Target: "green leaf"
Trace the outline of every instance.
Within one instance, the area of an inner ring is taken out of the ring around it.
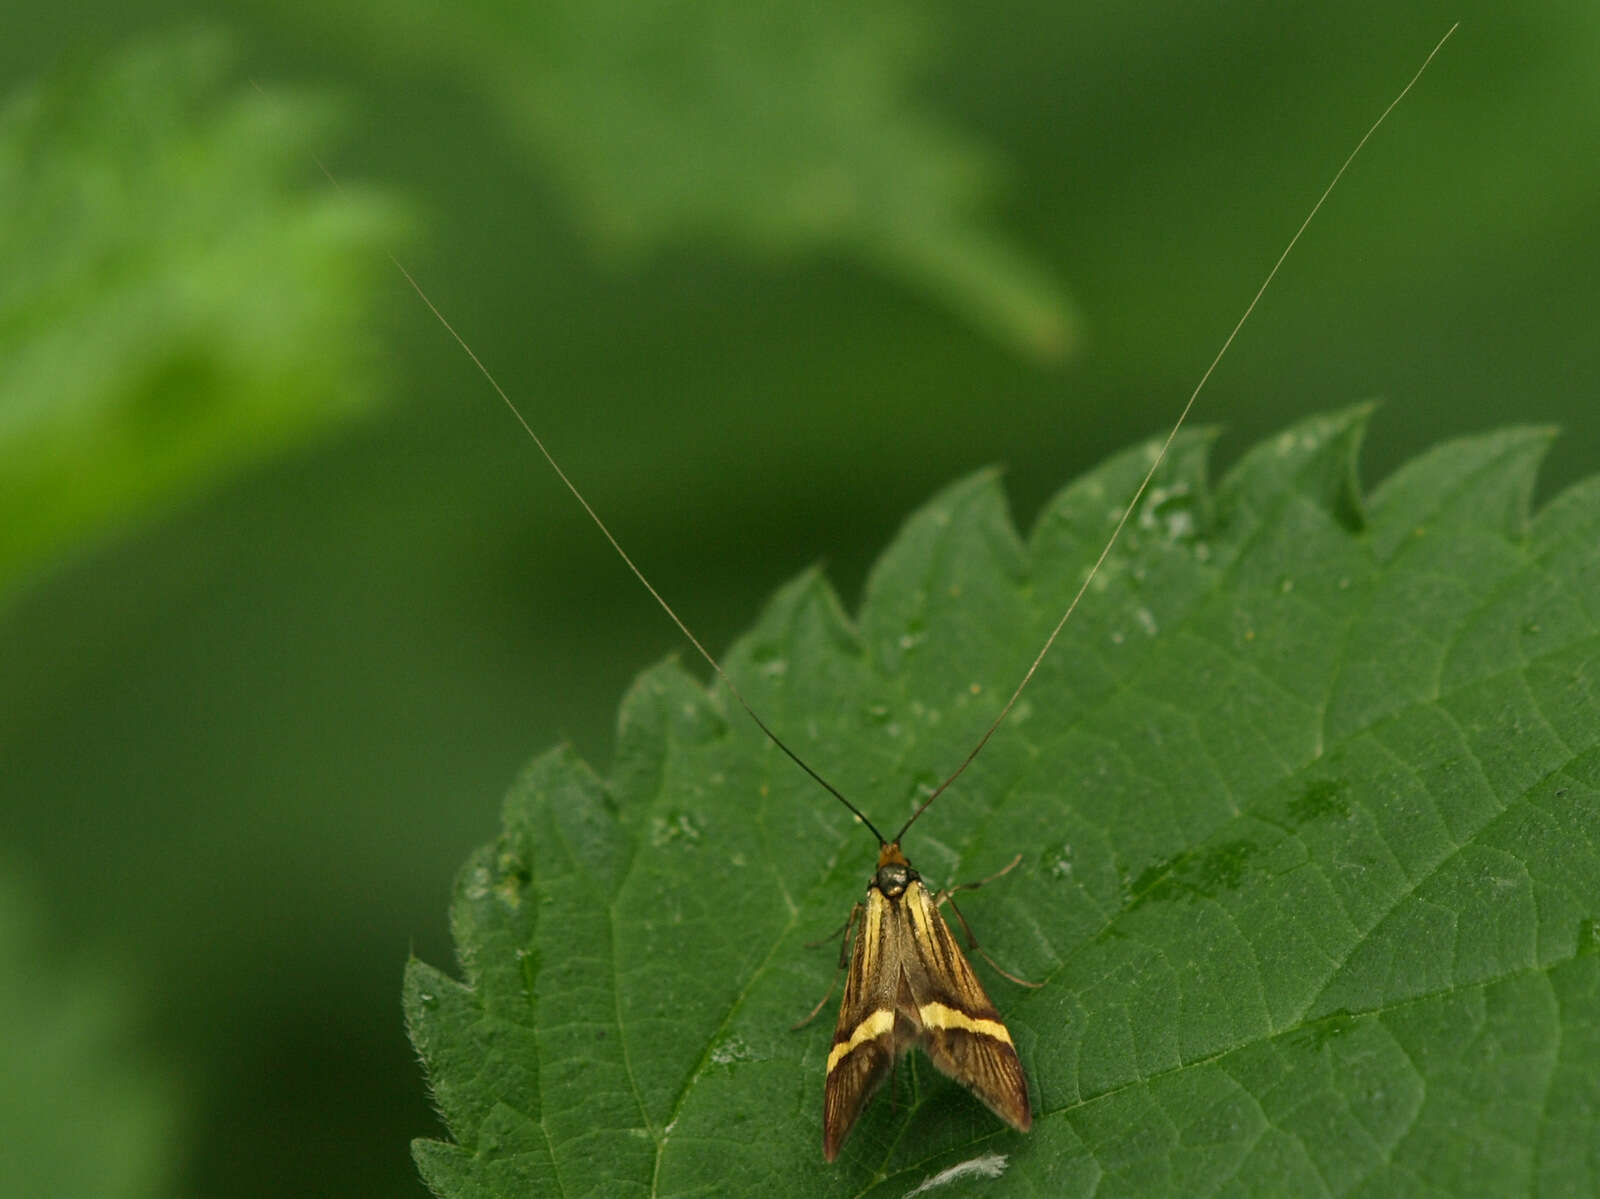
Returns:
[[[216,37],[193,35],[150,43],[60,69],[0,109],[0,592],[55,555],[159,511],[251,463],[346,421],[372,401],[371,366],[360,334],[382,258],[374,251],[398,237],[398,211],[369,193],[307,187],[316,149],[328,136],[332,114],[326,103],[223,84],[229,55]]]
[[[1575,486],[1529,520],[1528,499],[1548,431],[1512,430],[1439,446],[1363,499],[1354,472],[1365,409],[1306,421],[1249,452],[1214,490],[1206,483],[1207,436],[1184,435],[1073,620],[989,749],[907,836],[906,852],[934,884],[980,878],[1022,852],[1023,866],[962,906],[997,962],[1047,985],[1029,992],[989,975],[1034,1087],[1036,1126],[1019,1136],[915,1054],[863,1117],[832,1168],[820,1161],[821,1088],[832,1015],[790,1032],[833,977],[834,952],[803,947],[842,922],[873,869],[872,840],[754,730],[720,685],[707,692],[673,663],[646,672],[623,702],[617,765],[608,784],[562,749],[536,759],[508,797],[500,839],[474,856],[458,881],[453,914],[464,983],[416,961],[408,968],[405,1011],[452,1143],[417,1141],[416,1159],[437,1194],[905,1194],[930,1179],[950,1194],[967,1178],[990,1194],[1583,1194],[1600,1187],[1600,600],[1600,478]],[[1079,583],[1154,451],[1127,452],[1061,492],[1022,543],[992,472],[955,484],[913,517],[877,566],[855,625],[815,573],[784,588],[727,660],[742,690],[798,752],[890,829],[976,743]]]
[[[362,46],[386,45],[404,56],[449,66],[483,94],[564,191],[574,220],[611,253],[641,253],[666,244],[712,238],[769,258],[822,250],[846,253],[911,285],[1022,352],[1044,359],[1064,355],[1074,337],[1074,315],[1063,289],[1000,235],[987,209],[999,171],[992,154],[917,97],[935,58],[929,10],[897,0],[866,0],[820,5],[813,0],[634,0],[625,3],[564,0],[510,7],[481,0],[441,10],[412,0],[384,0],[355,29]],[[351,13],[343,8],[329,26],[349,36]]]

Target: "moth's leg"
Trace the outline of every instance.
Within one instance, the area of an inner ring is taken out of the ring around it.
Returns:
[[[850,925],[856,918],[856,914],[863,905],[857,904],[852,910],[851,914],[844,923],[823,937],[804,943],[803,948],[810,950],[817,948],[840,937],[847,931]]]
[[[964,916],[950,897],[950,892],[945,892],[940,897],[941,901],[947,901],[958,919],[967,936],[968,948],[976,952],[999,974],[1015,984],[1034,989],[1044,986],[1043,982],[1032,982],[1021,978],[1005,970],[979,944]]]
[[[974,890],[993,882],[1007,874],[1019,864],[1023,855],[1019,853],[1005,867],[993,874],[983,879],[973,882],[959,884],[941,891],[936,898],[936,904],[940,904],[957,892]]]
[[[956,892],[974,890],[994,881],[1008,873],[1020,863],[1022,856],[1020,852],[1009,864],[994,874],[978,881],[954,886],[939,892],[934,899],[936,907],[948,903],[960,923],[966,935],[968,948],[976,952],[999,974],[1015,984],[1036,989],[1045,985],[1023,979],[1005,970],[980,946],[969,924],[955,903],[953,897]]]
[[[820,940],[808,943],[805,948],[814,948],[841,934],[839,959],[836,972],[828,990],[808,1015],[799,1022],[791,1026],[791,1031],[798,1031],[813,1021],[830,999],[849,963],[849,952],[851,945],[850,933],[863,910],[863,905],[858,903],[853,908],[844,925],[834,933]]]

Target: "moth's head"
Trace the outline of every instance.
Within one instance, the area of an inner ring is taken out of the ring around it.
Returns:
[[[872,886],[889,898],[896,898],[905,891],[908,885],[919,877],[900,849],[898,842],[888,842],[881,848]]]

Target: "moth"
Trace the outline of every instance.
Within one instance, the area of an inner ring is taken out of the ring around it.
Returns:
[[[839,1016],[828,1058],[824,1097],[823,1148],[825,1160],[832,1162],[865,1104],[891,1070],[898,1055],[918,1044],[940,1071],[963,1084],[1008,1125],[1023,1133],[1033,1124],[1027,1084],[1012,1038],[938,910],[947,893],[935,897],[903,854],[897,840],[883,844],[865,902],[854,907],[845,932],[859,923]]]
[[[1007,702],[957,768],[929,794],[893,838],[885,839],[855,805],[796,753],[764,722],[723,668],[637,566],[548,449],[509,395],[401,262],[394,263],[419,297],[480,371],[560,479],[648,593],[711,668],[766,737],[810,777],[841,802],[879,841],[879,853],[864,901],[855,905],[843,930],[841,969],[848,950],[845,991],[826,1063],[822,1137],[824,1159],[833,1161],[868,1100],[889,1074],[897,1057],[913,1046],[920,1047],[939,1070],[960,1082],[1010,1127],[1025,1133],[1033,1121],[1026,1077],[1010,1034],[938,909],[947,902],[966,928],[952,895],[996,878],[932,893],[901,850],[900,839],[927,807],[958,779],[1002,725],[1112,551],[1126,523],[1135,512],[1204,387],[1287,258],[1368,140],[1416,83],[1457,27],[1453,25],[1341,164],[1283,250],[1199,380],[1099,554]],[[969,948],[978,948],[968,929]]]

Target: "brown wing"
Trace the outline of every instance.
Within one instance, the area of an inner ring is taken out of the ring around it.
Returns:
[[[913,1033],[900,1017],[898,1038],[896,994],[900,987],[897,947],[901,941],[895,925],[899,918],[893,903],[872,887],[862,911],[830,1053],[825,1085],[823,1147],[825,1160],[832,1162],[866,1102],[888,1074],[896,1054]]]
[[[1028,1130],[1032,1122],[1025,1075],[1006,1027],[949,930],[925,885],[914,880],[899,901],[907,924],[904,965],[919,1031],[918,1041],[938,1069],[966,1086],[1003,1120],[1020,1131]]]

